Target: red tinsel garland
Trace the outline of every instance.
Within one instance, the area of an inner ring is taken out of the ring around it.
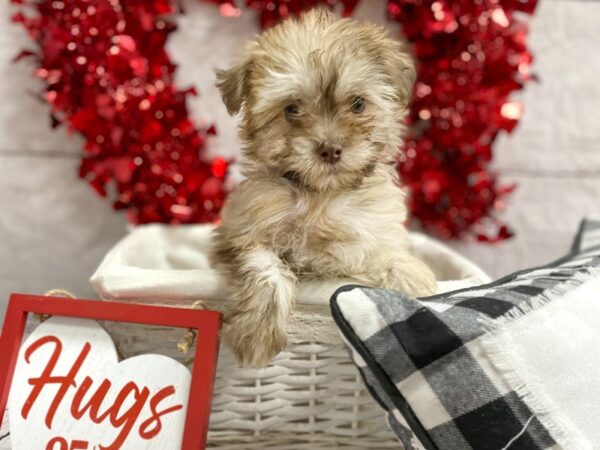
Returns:
[[[23,23],[40,46],[40,67],[35,74],[47,81],[46,98],[52,105],[56,123],[65,122],[87,139],[81,172],[103,196],[109,183],[113,180],[117,190],[116,208],[128,208],[134,222],[198,222],[215,220],[224,198],[223,181],[228,164],[221,158],[209,163],[201,159],[207,134],[214,133],[214,128],[196,130],[188,116],[184,98],[193,91],[177,91],[173,85],[174,67],[163,47],[174,26],[160,17],[172,12],[172,0],[39,0],[31,2],[39,14],[31,18],[17,13],[12,20]],[[410,119],[411,129],[398,170],[411,193],[410,208],[424,228],[445,237],[459,237],[472,232],[481,240],[494,241],[509,237],[512,233],[493,216],[512,186],[500,186],[489,166],[492,158],[491,146],[500,130],[512,131],[521,115],[521,105],[508,100],[508,95],[530,78],[529,67],[532,58],[525,45],[527,23],[515,16],[516,12],[532,13],[538,0],[388,0],[389,19],[401,23],[405,38],[412,44],[419,69]],[[243,0],[246,5],[258,11],[263,28],[316,5],[341,6],[345,15],[351,14],[359,0]],[[234,0],[204,0],[219,4],[222,15],[237,16],[240,12]]]
[[[403,157],[397,166],[403,181],[411,192],[410,205],[413,214],[427,229],[445,237],[459,237],[471,229],[482,241],[497,241],[513,235],[506,226],[493,219],[494,211],[501,207],[505,196],[514,186],[501,186],[489,166],[492,159],[492,145],[500,130],[512,131],[521,116],[521,105],[508,99],[509,94],[531,79],[529,69],[532,58],[526,47],[527,24],[514,16],[517,11],[532,13],[537,0],[459,0],[447,1],[415,0],[388,0],[388,12],[391,19],[401,23],[404,35],[411,44],[419,68],[410,117],[411,133],[407,140]]]
[[[222,158],[209,162],[203,159],[206,138],[215,128],[197,129],[188,116],[185,97],[195,92],[177,90],[173,84],[174,65],[165,51],[165,43],[174,26],[161,17],[172,12],[173,6],[171,0],[40,0],[29,3],[38,13],[29,17],[20,12],[13,16],[13,21],[22,23],[39,46],[37,76],[45,81],[45,99],[51,104],[54,124],[64,123],[82,135],[86,140],[80,176],[88,180],[100,195],[107,196],[107,188],[114,188],[114,205],[116,209],[127,209],[133,223],[163,222],[178,223],[215,221],[225,196],[223,185],[227,164]],[[24,0],[13,0],[22,5]]]

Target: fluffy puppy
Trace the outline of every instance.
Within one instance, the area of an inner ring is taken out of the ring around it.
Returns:
[[[233,305],[228,314],[225,338],[242,366],[263,367],[286,346],[286,324],[293,308],[299,279],[350,277],[363,284],[395,289],[417,297],[430,294],[435,291],[435,278],[428,267],[409,253],[406,230],[403,225],[406,215],[404,194],[399,186],[394,166],[403,131],[402,125],[415,76],[412,60],[381,27],[348,19],[338,20],[326,10],[313,10],[297,20],[288,20],[264,33],[248,45],[240,59],[232,69],[217,72],[218,86],[229,113],[241,115],[240,131],[244,158],[243,174],[247,177],[230,195],[222,212],[222,221],[214,237],[213,263],[225,273],[232,288]]]

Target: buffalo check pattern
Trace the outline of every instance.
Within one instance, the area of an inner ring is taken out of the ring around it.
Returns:
[[[333,296],[331,302],[333,315],[372,395],[387,412],[389,424],[406,450],[553,450],[561,448],[527,406],[509,386],[487,356],[482,342],[488,332],[485,322],[500,317],[534,297],[558,295],[560,285],[574,287],[594,269],[600,266],[600,221],[587,220],[583,222],[570,254],[550,265],[515,273],[490,284],[437,295],[417,300],[394,291],[356,286],[343,286]]]

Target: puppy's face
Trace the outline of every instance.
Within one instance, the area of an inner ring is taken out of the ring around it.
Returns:
[[[325,10],[316,10],[306,14],[298,21],[287,21],[263,34],[248,46],[240,61],[230,70],[218,72],[218,85],[229,112],[243,114],[240,125],[247,170],[278,176],[291,177],[303,185],[318,191],[350,189],[371,173],[377,164],[392,162],[400,146],[403,120],[414,79],[414,70],[410,59],[381,27],[346,19],[337,20]]]

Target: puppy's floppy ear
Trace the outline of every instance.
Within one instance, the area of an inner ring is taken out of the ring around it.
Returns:
[[[402,47],[398,42],[390,41],[381,54],[381,59],[393,86],[394,86],[398,100],[403,106],[407,106],[412,96],[413,88],[416,78],[416,71],[413,59]]]
[[[396,64],[397,76],[396,81],[399,99],[404,106],[408,105],[412,97],[414,84],[416,79],[416,68],[412,57],[401,48],[396,57],[395,66]]]
[[[216,70],[217,81],[216,85],[220,92],[228,112],[232,116],[239,112],[247,97],[249,88],[248,83],[249,74],[252,64],[252,50],[248,48],[238,62],[231,68],[227,70]]]

